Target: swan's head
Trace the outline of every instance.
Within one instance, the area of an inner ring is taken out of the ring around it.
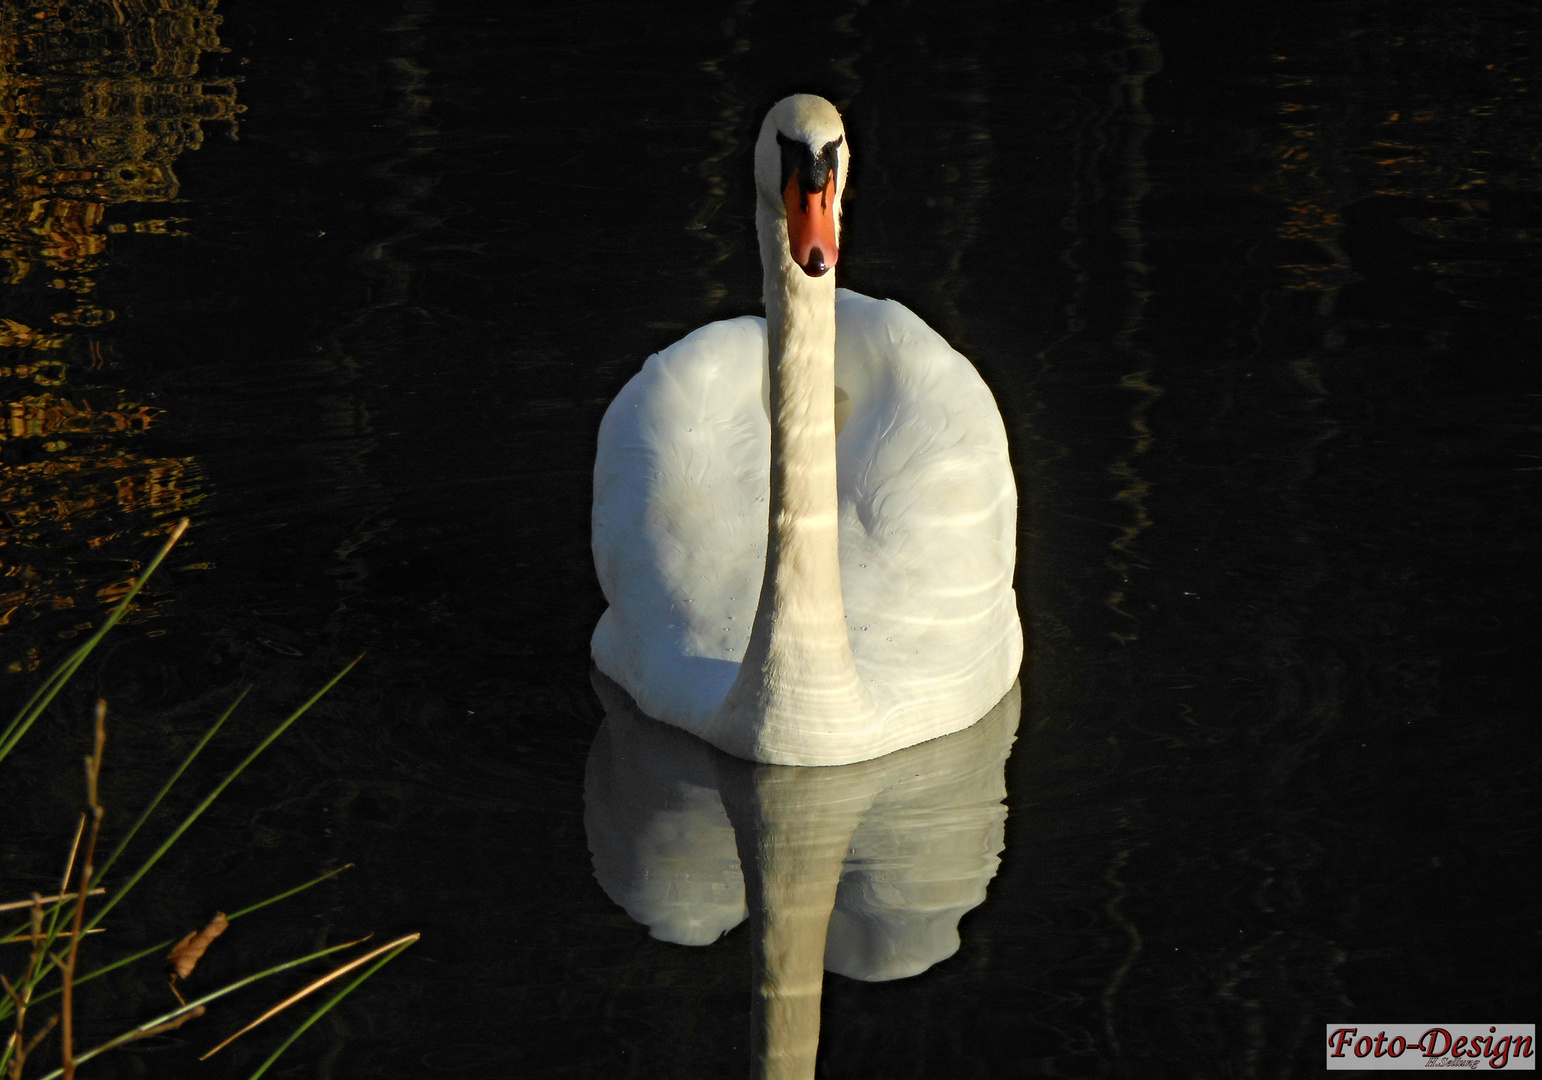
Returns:
[[[840,201],[849,169],[850,153],[841,119],[833,104],[818,96],[799,94],[781,100],[769,112],[762,127],[755,151],[755,174],[760,197],[786,217],[786,241],[791,259],[811,277],[821,276],[834,266],[838,257]]]

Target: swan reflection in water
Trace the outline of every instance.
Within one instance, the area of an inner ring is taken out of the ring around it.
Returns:
[[[622,689],[596,671],[593,680],[607,713],[589,754],[585,780],[585,824],[596,876],[608,896],[661,941],[706,946],[749,917],[754,943],[753,1051],[759,1078],[813,1078],[824,970],[869,982],[917,976],[958,950],[958,920],[983,901],[1004,844],[1004,766],[1020,717],[1020,687],[1015,684],[995,708],[971,728],[872,760],[835,767],[781,766],[744,762],[640,713]]]

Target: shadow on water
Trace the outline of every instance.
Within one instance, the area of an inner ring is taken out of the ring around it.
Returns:
[[[1536,1014],[1534,705],[1516,675],[1535,650],[1541,224],[1534,15],[1527,4],[1196,3],[716,5],[262,4],[183,0],[0,4],[0,392],[0,696],[10,701],[106,611],[169,520],[194,518],[182,555],[72,700],[23,749],[46,780],[8,798],[0,876],[23,891],[57,877],[54,840],[72,818],[88,699],[103,692],[119,717],[110,805],[136,805],[166,758],[247,682],[258,716],[367,650],[368,661],[209,815],[206,844],[172,858],[158,919],[181,926],[263,891],[282,866],[300,878],[352,860],[313,920],[229,934],[231,956],[343,939],[360,926],[424,929],[424,941],[296,1047],[312,1075],[724,1076],[744,1071],[751,949],[684,949],[648,936],[595,881],[584,828],[585,759],[607,712],[589,686],[587,638],[603,605],[588,555],[589,472],[600,414],[643,358],[703,322],[758,310],[749,144],[764,107],[794,89],[838,99],[858,148],[841,284],[907,303],[978,364],[1007,419],[1022,504],[1018,584],[1030,646],[998,873],[959,925],[958,952],[910,979],[824,982],[819,1067],[826,1077],[1313,1075],[1326,1021],[1521,1020]],[[756,785],[701,782],[725,807],[711,849],[724,872]],[[100,1071],[126,1075],[218,1040],[188,1028]],[[157,973],[124,976],[102,998],[124,1013],[161,1001]]]

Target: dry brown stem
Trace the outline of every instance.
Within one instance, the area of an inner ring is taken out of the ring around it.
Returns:
[[[17,1004],[13,1034],[11,1038],[13,1049],[9,1072],[12,1080],[19,1080],[27,1052],[54,1024],[51,1020],[43,1032],[29,1043],[25,1037],[25,1022],[34,979],[44,946],[44,937],[42,932],[43,900],[35,892],[30,902],[31,909],[29,914],[31,949],[24,975],[20,981],[20,994],[8,981],[4,980],[7,993]]]
[[[37,903],[45,904],[73,899],[79,894],[72,892],[61,892],[60,894],[45,896],[37,896],[25,900],[0,903],[0,913],[29,907]],[[98,887],[91,890],[91,895],[105,895],[105,888]]]
[[[421,935],[413,933],[387,943],[339,967],[312,982],[269,1009],[257,1018],[199,1057],[205,1060],[241,1036],[322,987],[384,953],[403,944],[417,941]]]
[[[59,887],[59,894],[64,894],[68,889],[80,843],[84,832],[87,819],[87,813],[83,811],[77,824],[77,829],[74,835],[66,865]]]
[[[26,1056],[31,1054],[37,1046],[59,1023],[59,1015],[55,1014],[49,1017],[42,1030],[35,1034],[22,1051],[20,1056],[24,1061]],[[19,1077],[19,1064],[16,1071]]]
[[[99,1050],[103,1051],[121,1046],[130,1042],[176,1029],[190,1020],[203,1016],[206,1012],[205,1006],[199,1005],[167,1022],[147,1029],[132,1031],[103,1045]]]
[[[0,945],[28,943],[34,940],[33,935],[29,933],[12,937],[0,938]],[[87,936],[106,932],[105,928],[101,927],[84,929],[83,934]],[[54,934],[54,938],[69,938],[74,936],[73,931],[62,931]]]
[[[77,891],[81,896],[75,907],[68,954],[61,965],[62,979],[61,1019],[63,1080],[75,1080],[75,1063],[73,1041],[73,1003],[74,975],[86,904],[94,872],[93,857],[104,812],[98,798],[98,784],[105,746],[106,701],[99,698],[96,709],[93,753],[85,761],[90,829],[82,863]]]
[[[0,986],[3,986],[7,996],[14,1002],[19,1012],[27,1007],[25,1002],[12,985],[10,980],[0,973]]]
[[[32,1038],[23,1045],[19,1030],[12,1038],[12,1044],[16,1047],[6,1074],[12,1080],[20,1080],[21,1072],[28,1057],[38,1045],[59,1023],[59,1014],[54,1014]]]

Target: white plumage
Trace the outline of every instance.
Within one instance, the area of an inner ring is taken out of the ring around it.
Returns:
[[[741,757],[786,764],[837,764],[870,758],[966,727],[985,714],[1013,684],[1021,661],[1022,643],[1014,592],[1016,495],[1003,424],[991,395],[970,363],[904,306],[829,288],[829,279],[809,278],[787,258],[786,225],[767,242],[768,197],[760,205],[763,258],[785,257],[767,270],[767,309],[782,327],[782,356],[772,358],[765,320],[749,317],[709,324],[650,358],[610,406],[601,425],[594,478],[593,547],[599,580],[610,607],[595,630],[591,649],[598,667],[633,695],[642,710]],[[784,417],[781,452],[796,484],[820,473],[833,429],[838,575],[818,562],[830,546],[828,492],[783,503],[781,533],[770,529],[773,379],[782,378],[779,400],[795,402],[806,369],[819,402],[794,426]],[[757,604],[778,603],[764,614],[761,686],[738,690],[753,706],[724,708],[756,624]],[[828,394],[830,357],[820,361],[817,343],[798,354],[802,311],[817,328],[820,302],[834,306],[833,396]],[[782,545],[780,593],[766,577],[767,538]],[[850,661],[838,639],[840,613],[817,595],[839,589]],[[857,686],[826,687],[854,664]],[[767,119],[771,130],[785,101]]]

